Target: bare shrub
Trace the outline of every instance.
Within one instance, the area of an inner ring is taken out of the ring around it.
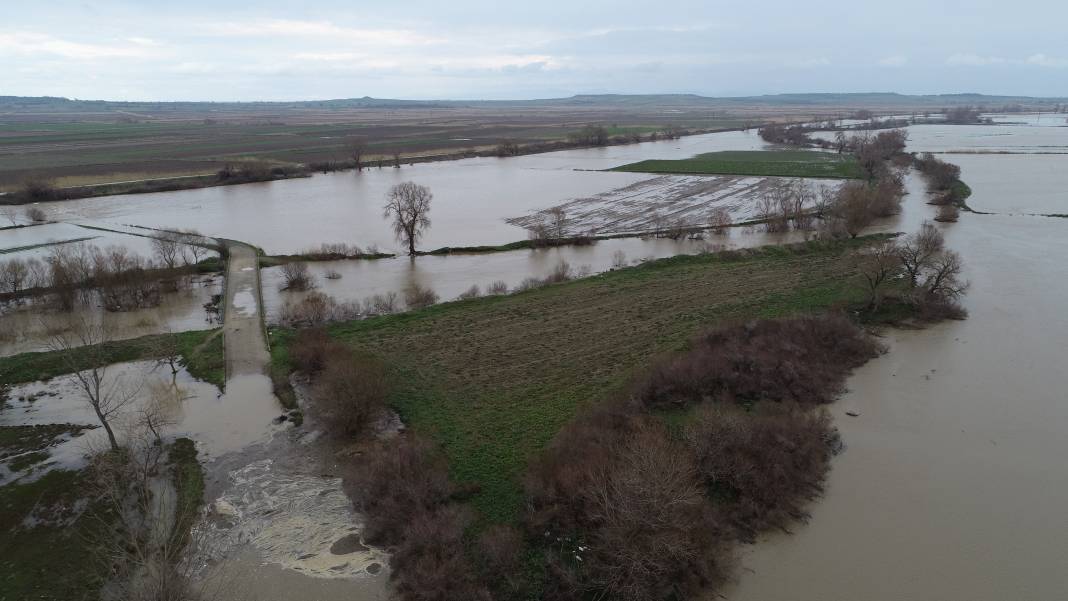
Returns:
[[[314,279],[309,270],[307,263],[299,261],[282,264],[280,269],[283,279],[283,290],[294,290],[298,291],[307,290],[314,287]]]
[[[544,540],[548,566],[547,598],[562,599],[604,598],[633,600],[686,598],[724,577],[727,562],[722,529],[717,525],[703,492],[691,454],[671,438],[656,420],[613,409],[601,409],[572,423],[561,432],[532,470],[526,484],[529,511],[527,522],[529,533]]]
[[[396,292],[391,291],[383,294],[376,294],[366,300],[365,305],[368,311],[375,314],[388,314],[396,312],[398,304],[398,296]]]
[[[699,472],[719,504],[720,511],[743,539],[752,540],[757,532],[770,528],[786,528],[792,521],[806,519],[805,504],[820,494],[833,452],[841,443],[826,411],[807,411],[795,405],[759,402],[751,413],[735,406],[717,403],[705,403],[698,411],[696,417],[686,429],[684,439],[695,455]]]
[[[30,221],[34,223],[39,223],[47,221],[48,219],[47,213],[39,207],[32,206],[25,209],[25,217]]]
[[[725,234],[733,222],[730,212],[726,209],[722,207],[718,207],[713,209],[710,215],[709,224],[713,233],[717,235]]]
[[[301,254],[321,260],[326,259],[337,259],[358,258],[364,256],[364,252],[359,246],[345,243],[323,243],[318,247],[305,250]],[[377,254],[377,248],[373,251],[369,248],[366,254]]]
[[[838,190],[832,211],[840,223],[841,227],[850,237],[854,238],[873,222],[876,217],[872,207],[873,195],[870,187],[864,182],[853,181],[843,184]]]
[[[473,521],[470,511],[455,505],[450,505],[432,512],[421,512],[414,515],[406,528],[402,541],[397,545],[391,557],[391,568],[401,576],[396,583],[396,591],[403,601],[451,601],[456,600],[491,601],[490,595],[481,584],[465,550],[468,546],[465,534]]]
[[[290,327],[314,327],[337,321],[344,321],[356,319],[360,316],[361,309],[358,303],[352,302],[339,302],[332,297],[317,291],[313,291],[303,298],[296,302],[290,301],[285,303],[279,312],[279,322],[283,325]]]
[[[878,354],[882,348],[871,337],[842,315],[828,315],[759,320],[736,326],[719,328],[698,336],[692,343],[689,351],[662,359],[635,386],[635,398],[650,408],[678,407],[708,399],[722,402],[749,403],[761,400],[792,401],[803,404],[829,403],[840,392],[845,375]]]
[[[432,305],[438,302],[439,296],[431,288],[422,286],[417,283],[415,283],[405,290],[405,305],[410,310],[421,309]]]
[[[489,295],[500,295],[508,293],[508,288],[507,283],[502,280],[497,280],[491,284],[487,287],[486,292]]]
[[[960,214],[960,209],[955,205],[947,204],[939,207],[939,209],[935,220],[941,222],[954,222],[958,221]]]
[[[395,545],[403,541],[406,530],[413,517],[433,512],[446,504],[455,490],[447,477],[447,462],[432,443],[415,435],[407,435],[382,442],[364,456],[346,481],[346,492],[355,500],[357,507],[367,514],[367,521],[364,531],[365,540],[371,544]]]
[[[481,296],[481,291],[477,284],[473,285],[465,291],[460,294],[457,298],[460,300],[465,300],[470,299],[477,298]]]
[[[527,277],[520,282],[514,289],[515,292],[524,292],[538,288],[544,285],[544,280],[534,277]]]
[[[887,217],[895,215],[901,212],[901,200],[905,192],[903,178],[897,173],[886,173],[877,181],[871,191],[870,209],[874,217]]]
[[[627,257],[625,253],[621,250],[617,250],[613,253],[612,268],[615,269],[621,269],[627,267],[628,263]]]
[[[382,364],[373,358],[335,351],[325,358],[325,364],[315,383],[313,397],[318,405],[326,410],[332,430],[343,435],[358,435],[377,416],[384,406],[388,390],[386,374]]]
[[[476,543],[477,555],[481,561],[479,566],[481,579],[489,588],[495,599],[515,598],[521,589],[522,567],[524,546],[521,533],[514,527],[502,525],[495,525],[489,527],[479,535]]]
[[[299,370],[308,374],[315,374],[324,368],[328,357],[337,354],[345,354],[348,350],[344,345],[330,338],[323,328],[309,328],[298,331],[293,341],[288,348],[288,352],[291,363]]]
[[[542,280],[544,284],[564,282],[573,279],[574,275],[573,269],[567,261],[561,260],[554,267],[551,273]]]
[[[960,174],[959,166],[943,161],[928,151],[916,159],[915,164],[917,168],[927,179],[929,190],[934,191],[948,190],[959,180]]]

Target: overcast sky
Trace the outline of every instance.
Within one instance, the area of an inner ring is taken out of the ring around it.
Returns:
[[[0,95],[49,95],[88,99],[141,100],[288,100],[361,97],[437,99],[508,99],[558,97],[584,93],[694,93],[715,96],[795,92],[894,91],[904,93],[979,93],[1068,96],[1068,4],[1065,0],[1001,2],[898,1],[881,3],[779,0],[650,2],[570,0],[519,2],[480,0],[376,2],[345,0],[234,2],[198,0],[0,0]]]

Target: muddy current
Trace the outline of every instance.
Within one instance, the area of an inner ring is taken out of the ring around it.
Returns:
[[[962,179],[974,189],[969,205],[996,215],[963,214],[959,222],[943,227],[948,245],[964,256],[971,287],[964,301],[970,318],[918,331],[888,331],[889,353],[859,369],[847,383],[849,390],[832,408],[848,450],[833,461],[825,496],[813,504],[811,520],[788,535],[773,535],[744,550],[738,582],[724,594],[733,601],[955,599],[984,600],[1068,598],[1068,472],[1063,459],[1068,453],[1068,379],[1064,356],[1068,327],[1064,304],[1068,249],[1068,220],[1030,215],[1068,211],[1068,156],[1016,154],[1009,156],[950,153],[942,158],[962,166]],[[1068,127],[1033,133],[1044,124],[992,128],[941,126],[915,127],[910,150],[925,150],[924,141],[941,141],[933,150],[959,148],[977,136],[996,141],[999,149],[1027,153],[1036,142],[1068,144]],[[912,224],[932,210],[910,195],[902,220]],[[1040,167],[1017,169],[1030,160]]]

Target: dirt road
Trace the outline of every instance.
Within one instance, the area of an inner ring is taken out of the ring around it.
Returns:
[[[220,240],[229,250],[223,327],[226,358],[226,374],[228,380],[240,375],[265,374],[269,361],[269,354],[264,332],[260,292],[259,272],[255,247],[239,242],[230,240]]]

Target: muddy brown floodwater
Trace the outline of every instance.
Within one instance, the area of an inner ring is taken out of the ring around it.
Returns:
[[[744,550],[739,583],[723,593],[733,601],[967,599],[971,601],[1068,598],[1068,467],[1068,375],[1064,359],[1068,330],[1064,299],[1068,292],[1068,220],[1020,215],[980,215],[964,213],[959,223],[944,227],[948,246],[963,254],[972,286],[965,301],[971,317],[920,331],[890,331],[886,339],[891,352],[859,369],[848,382],[849,392],[831,408],[848,448],[833,461],[825,496],[813,505],[810,523],[797,526],[792,535],[773,535]],[[1042,176],[993,155],[976,162],[947,158],[962,165],[962,177],[975,191],[968,203],[988,210],[1029,211],[1052,208],[1042,190],[1068,190],[1068,156]],[[910,196],[908,212],[929,211]],[[1059,212],[1068,212],[1068,203],[1062,191]],[[846,409],[860,413],[857,418],[844,416]],[[1026,157],[1045,161],[1048,155]]]

